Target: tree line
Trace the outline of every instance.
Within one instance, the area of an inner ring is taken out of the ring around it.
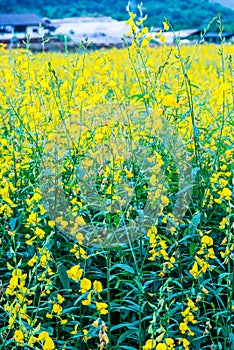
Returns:
[[[148,0],[143,1],[143,14],[148,14],[147,26],[160,27],[165,17],[169,19],[173,25],[174,29],[199,28],[203,28],[218,12],[222,15],[225,32],[234,32],[234,11],[228,8],[223,7],[219,4],[215,3],[210,3],[209,0],[192,0],[188,1],[180,0],[164,0],[162,1]],[[35,3],[30,0],[1,0],[0,5],[0,13],[14,13],[33,12],[44,17],[54,18],[92,15],[99,16],[111,16],[119,20],[125,20],[129,17],[126,11],[127,0],[75,0],[59,0],[37,0]],[[136,12],[138,11],[137,6],[140,2],[139,0],[132,1],[130,9]]]

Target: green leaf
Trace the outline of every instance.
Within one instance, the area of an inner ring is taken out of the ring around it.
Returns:
[[[114,264],[116,265],[111,266],[110,271],[112,271],[117,268],[122,269],[126,271],[132,273],[130,274],[134,274],[136,273],[132,267],[126,264]]]
[[[134,327],[140,323],[137,321],[131,323],[127,322],[116,325],[112,327],[111,326],[111,331],[112,331],[125,327],[132,330],[135,329],[135,330],[139,328],[136,327]]]
[[[118,341],[118,345],[122,343],[124,340],[128,338],[129,340],[132,336],[132,335],[137,333],[139,331],[137,330],[130,330],[125,332],[119,337]],[[126,349],[127,349],[127,347],[123,347]],[[136,349],[134,348],[133,348],[134,350]]]
[[[17,217],[11,217],[9,221],[10,229],[13,231],[15,228],[17,220]]]
[[[189,226],[189,233],[193,236],[194,236],[197,228],[201,220],[201,212],[199,212],[194,216],[193,217],[191,221],[191,224]]]
[[[198,244],[194,242],[191,242],[190,245],[190,256],[194,256],[198,246]]]
[[[66,271],[67,270],[65,266],[61,263],[60,263],[58,267],[58,270],[59,278],[65,290],[70,289],[70,281]]]

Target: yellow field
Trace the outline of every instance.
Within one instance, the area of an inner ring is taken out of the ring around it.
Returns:
[[[234,130],[233,45],[208,45],[181,47],[148,47],[148,40],[139,36],[130,48],[95,51],[82,50],[76,54],[48,53],[34,54],[28,50],[0,50],[0,99],[1,103],[0,162],[0,211],[1,313],[0,330],[2,342],[0,349],[135,349],[232,349],[231,329],[233,260],[233,154]]]

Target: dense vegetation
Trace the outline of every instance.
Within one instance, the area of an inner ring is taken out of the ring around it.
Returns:
[[[155,27],[160,27],[164,17],[170,18],[175,28],[174,29],[203,27],[209,20],[220,12],[224,18],[225,30],[230,32],[234,32],[234,11],[223,7],[216,3],[211,3],[207,0],[192,0],[188,1],[180,0],[166,0],[162,1],[146,0],[143,3],[144,12],[149,14],[147,25]],[[2,0],[0,4],[0,12],[35,12],[41,15],[52,18],[90,15],[90,14],[111,16],[121,20],[126,19],[127,15],[125,8],[127,4],[127,0],[120,0],[116,1],[102,0],[98,1],[94,0],[68,0],[52,0],[48,1],[44,0],[39,0],[35,2],[28,0]],[[140,1],[132,1],[132,11]]]
[[[234,309],[233,285],[234,227],[233,175],[234,113],[233,67],[234,44],[181,46],[178,39],[172,48],[163,44],[164,37],[160,35],[161,47],[149,47],[148,27],[137,28],[131,13],[129,22],[134,40],[128,48],[94,51],[87,51],[83,48],[78,53],[46,53],[34,54],[28,49],[5,50],[4,45],[0,45],[0,264],[0,350],[232,350],[234,343],[232,315]],[[170,29],[165,21],[164,30]]]

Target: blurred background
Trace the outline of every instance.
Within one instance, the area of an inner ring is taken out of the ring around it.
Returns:
[[[119,0],[115,1],[111,0],[39,0],[35,1],[27,0],[1,0],[0,5],[0,41],[13,45],[26,38],[26,34],[30,35],[31,41],[36,41],[42,34],[39,29],[40,22],[44,29],[43,35],[46,35],[55,41],[67,41],[70,46],[79,43],[88,37],[96,46],[119,46],[123,45],[121,38],[128,32],[128,28],[125,22],[128,18],[128,14],[126,10],[127,0]],[[138,17],[147,13],[148,17],[145,24],[156,33],[162,28],[162,23],[165,17],[169,20],[172,25],[174,30],[178,33],[185,44],[190,42],[200,36],[201,31],[206,27],[211,19],[219,13],[222,17],[224,28],[223,32],[226,39],[232,42],[234,41],[234,0],[155,0],[144,0],[141,15],[138,7],[141,1],[132,0],[129,7],[132,12],[136,13]],[[210,33],[206,35],[206,40],[212,42],[217,42],[219,41],[217,24],[213,24],[210,29]],[[173,44],[173,35],[169,33],[166,36],[166,43]],[[155,43],[161,44],[156,39]]]

